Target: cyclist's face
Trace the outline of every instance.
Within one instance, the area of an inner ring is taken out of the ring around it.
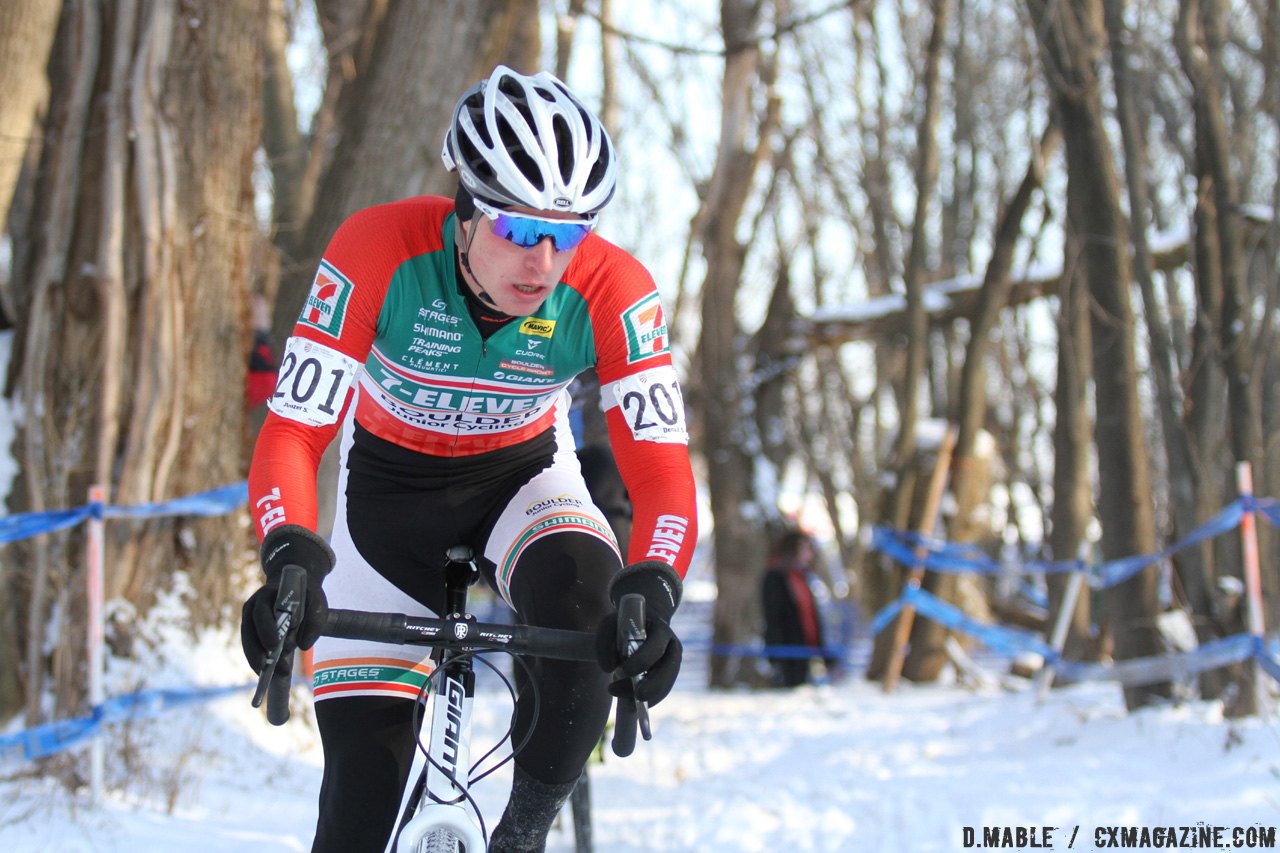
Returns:
[[[497,310],[509,315],[524,316],[534,313],[546,300],[576,254],[577,247],[563,251],[556,251],[551,238],[547,236],[531,248],[523,248],[494,233],[494,223],[485,215],[479,214],[467,223],[463,223],[465,238],[470,241],[469,262],[480,284],[491,298]],[[529,213],[543,218],[573,220],[577,215],[532,210],[527,208],[512,208],[512,213]],[[475,291],[474,281],[469,283]]]

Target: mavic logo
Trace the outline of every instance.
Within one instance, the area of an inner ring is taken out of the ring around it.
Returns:
[[[551,338],[556,324],[555,320],[533,317],[529,317],[521,322],[519,329],[520,333],[524,335],[532,335],[545,338]]]

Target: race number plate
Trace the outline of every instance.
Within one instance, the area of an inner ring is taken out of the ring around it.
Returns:
[[[610,383],[614,404],[620,407],[633,436],[638,441],[687,444],[688,440],[684,406],[675,369],[670,364],[645,370]]]
[[[336,423],[360,366],[358,362],[342,353],[321,344],[297,336],[289,338],[279,371],[275,390],[269,402],[270,410],[280,416],[311,426],[324,426]]]

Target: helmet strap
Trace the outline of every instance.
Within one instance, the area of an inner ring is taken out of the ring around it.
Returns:
[[[471,227],[464,233],[462,225],[463,218],[455,207],[455,243],[458,248],[458,255],[461,265],[474,284],[477,291],[477,299],[496,310],[496,303],[480,282],[470,263],[469,258],[471,247],[478,224],[477,220],[482,216],[470,202],[469,194],[467,198],[471,214],[467,219]],[[507,316],[502,312],[498,311],[499,316]],[[468,284],[464,281],[463,286],[467,288]]]

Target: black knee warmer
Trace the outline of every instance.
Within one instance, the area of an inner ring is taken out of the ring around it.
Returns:
[[[526,659],[534,685],[519,677],[520,697],[517,707],[514,741],[518,745],[528,734],[529,740],[514,760],[532,778],[549,785],[575,782],[602,734],[612,702],[607,692],[608,677],[596,663]],[[607,592],[610,579],[622,567],[616,553],[608,544],[591,535],[565,532],[549,536],[531,545],[522,555],[513,575],[511,593],[522,624],[594,632],[605,614],[612,609]],[[534,686],[540,701],[535,709]]]
[[[415,739],[413,700],[385,697],[347,697],[317,701],[316,712],[323,744],[324,770],[319,803],[319,815],[312,853],[382,853],[393,831],[408,773],[412,762]]]

